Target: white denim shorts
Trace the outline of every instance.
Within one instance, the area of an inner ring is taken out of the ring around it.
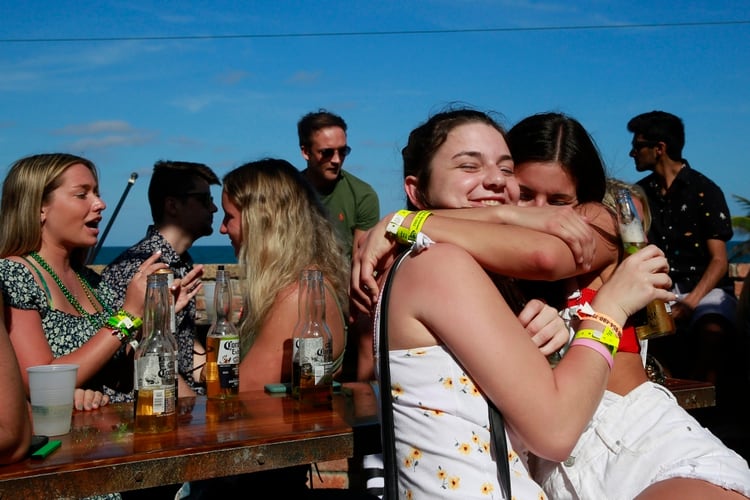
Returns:
[[[743,458],[725,445],[707,429],[703,427],[679,405],[667,388],[651,382],[645,382],[624,397],[607,391],[595,414],[567,460],[561,463],[537,460],[532,473],[551,500],[572,499],[632,499],[653,483],[675,477],[700,479],[750,496],[750,469]]]

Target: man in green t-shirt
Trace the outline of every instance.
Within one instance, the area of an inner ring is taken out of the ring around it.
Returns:
[[[378,197],[372,186],[343,169],[344,162],[351,149],[347,143],[347,125],[341,117],[325,110],[320,110],[304,115],[298,123],[298,134],[301,153],[307,164],[303,173],[319,194],[322,202],[328,210],[330,218],[342,240],[347,256],[351,259],[352,249],[361,235],[376,224],[380,218]]]
[[[351,149],[347,142],[347,124],[340,116],[322,109],[304,115],[297,124],[301,153],[307,164],[303,173],[318,193],[343,244],[347,256],[351,261],[352,251],[359,238],[380,220],[379,199],[373,188],[367,183],[343,169],[344,162]],[[368,380],[372,378],[372,341],[371,321],[366,315],[357,313],[356,308],[350,307],[350,322],[348,326],[347,344],[341,380]]]

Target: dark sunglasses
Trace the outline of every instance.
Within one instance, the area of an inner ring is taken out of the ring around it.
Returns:
[[[660,143],[657,141],[634,141],[632,144],[632,149],[636,151],[638,151],[643,148],[648,147],[654,147],[658,145]]]
[[[319,155],[320,153],[322,159],[329,159],[334,156],[335,152],[338,152],[339,156],[343,158],[351,153],[351,148],[349,145],[339,148],[327,148],[319,150]]]
[[[213,196],[208,192],[187,192],[182,195],[182,197],[192,197],[194,198],[205,207],[210,208],[214,201]]]

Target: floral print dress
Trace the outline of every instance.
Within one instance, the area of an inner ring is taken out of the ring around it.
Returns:
[[[38,311],[41,317],[44,332],[54,357],[63,356],[79,348],[98,331],[86,317],[69,314],[53,308],[44,289],[36,281],[32,271],[22,264],[8,259],[0,259],[0,287],[6,307]],[[99,276],[94,272],[86,269],[82,274],[96,292],[99,299],[108,304],[112,303],[114,296],[106,287],[99,287]],[[128,395],[108,387],[103,376],[89,382],[86,387],[106,392],[113,400],[121,400]],[[118,378],[124,377],[128,386],[127,376],[132,378],[132,374],[122,374],[117,367],[123,366],[117,361],[121,358],[116,355],[114,360],[98,375],[111,374],[109,384],[116,387]],[[116,500],[122,498],[119,492],[88,497],[87,500]],[[92,316],[99,323],[104,324],[110,315],[105,311]]]
[[[417,500],[426,499],[502,499],[503,495],[491,444],[488,407],[484,394],[479,390],[454,357],[444,346],[433,346],[420,349],[390,351],[390,365],[400,498]],[[508,458],[510,462],[512,498],[542,500],[546,498],[542,490],[530,477],[523,460],[514,450],[509,439]]]
[[[0,259],[0,286],[2,290],[5,306],[29,310],[35,310],[39,312],[46,338],[54,357],[66,355],[79,348],[96,334],[99,329],[94,327],[87,317],[67,313],[56,309],[51,305],[46,292],[37,282],[32,271],[24,265],[12,260]],[[132,397],[129,393],[132,389],[132,372],[124,371],[129,369],[128,361],[122,348],[109,364],[104,367],[94,379],[88,382],[85,387],[107,393],[113,402],[128,400]],[[106,304],[113,304],[114,296],[107,286],[100,284],[99,276],[95,272],[85,269],[81,274],[91,285],[100,300]],[[98,324],[104,325],[111,314],[106,311],[102,311],[92,316]],[[53,281],[46,286],[57,286]]]

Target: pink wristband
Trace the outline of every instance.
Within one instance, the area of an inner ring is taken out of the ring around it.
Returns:
[[[578,345],[582,346],[587,347],[594,350],[603,356],[607,362],[611,371],[613,367],[613,357],[604,345],[596,341],[590,339],[582,338],[576,338],[571,342],[570,347]]]

